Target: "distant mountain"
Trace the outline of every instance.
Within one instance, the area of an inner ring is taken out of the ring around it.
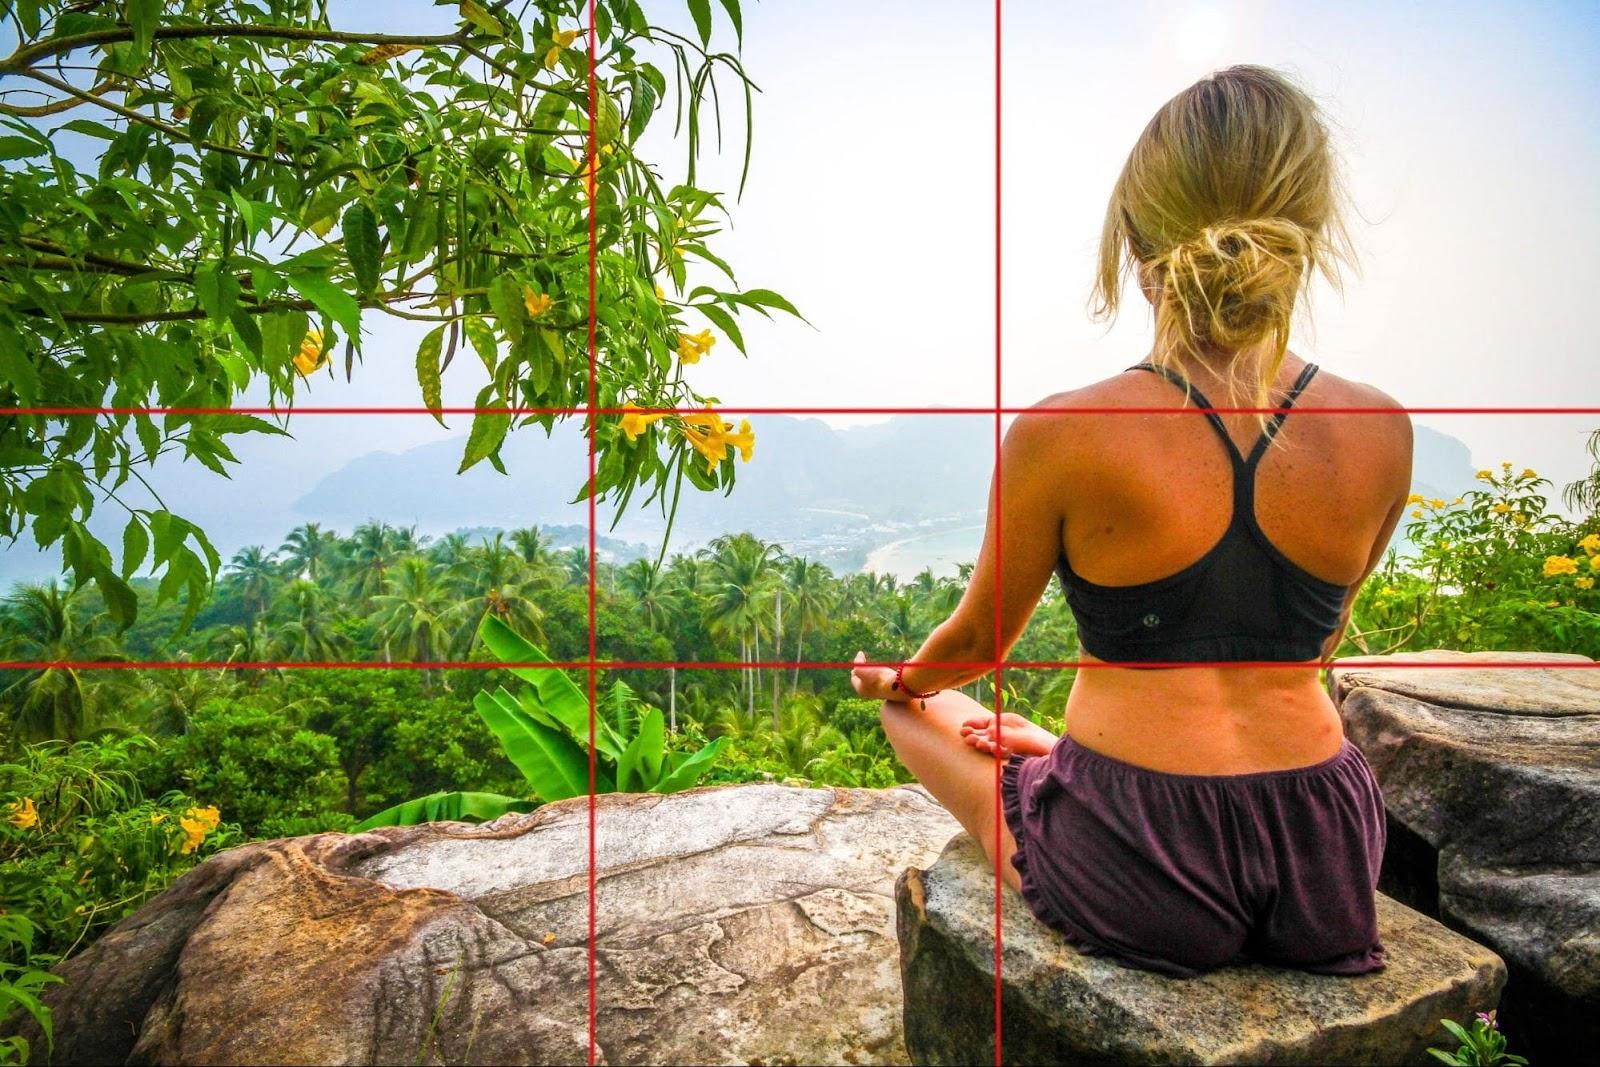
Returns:
[[[994,456],[994,423],[988,416],[901,415],[879,424],[840,429],[815,419],[767,415],[758,422],[755,462],[739,466],[737,484],[729,497],[685,488],[672,532],[672,551],[689,550],[723,533],[746,530],[843,571],[858,569],[875,550],[874,567],[899,573],[929,562],[946,569],[977,554]],[[203,526],[225,557],[248,543],[275,548],[289,529],[310,520],[344,533],[374,517],[434,536],[474,527],[487,531],[533,525],[574,528],[571,544],[586,541],[587,505],[575,500],[587,477],[587,444],[577,423],[559,424],[550,436],[531,428],[510,435],[503,450],[507,476],[483,464],[457,476],[464,437],[445,438],[397,451],[375,450],[361,454],[363,422],[347,418],[341,425],[318,422],[289,438],[241,439],[236,449],[243,463],[232,479],[222,479],[192,464],[163,467],[157,487],[168,505]],[[1472,484],[1472,458],[1464,442],[1424,427],[1416,427],[1415,491],[1449,500]],[[665,525],[658,505],[643,509],[636,502],[613,529],[609,511],[599,515],[608,558],[628,559],[658,549]],[[38,553],[26,540],[0,553],[0,582],[43,576],[59,569],[55,553]],[[111,545],[119,544],[122,516],[102,504],[90,526]]]

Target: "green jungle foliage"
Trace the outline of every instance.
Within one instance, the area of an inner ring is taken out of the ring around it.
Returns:
[[[0,534],[60,546],[74,587],[92,581],[116,624],[130,626],[141,604],[128,581],[146,566],[159,575],[157,603],[182,602],[184,625],[200,610],[222,562],[201,529],[135,489],[158,458],[181,456],[224,474],[234,461],[230,436],[285,431],[279,423],[244,414],[206,414],[263,385],[278,409],[303,400],[318,374],[359,373],[363,314],[428,324],[414,359],[422,404],[441,409],[441,370],[467,349],[488,371],[460,467],[495,465],[506,433],[583,405],[698,408],[704,400],[680,374],[722,336],[743,352],[740,312],[799,314],[774,291],[742,288],[711,246],[724,225],[724,191],[696,185],[704,109],[721,140],[722,111],[742,95],[747,168],[752,88],[736,54],[713,47],[709,0],[688,0],[698,39],[652,25],[636,0],[599,3],[592,84],[582,0],[461,0],[454,29],[427,36],[338,29],[319,0],[11,0],[0,7],[18,45],[0,64],[0,263],[0,407],[25,410],[0,422]],[[599,498],[675,500],[684,480],[703,490],[732,488],[735,453],[749,457],[750,437],[714,416],[603,418],[595,424]],[[634,152],[657,115],[669,110],[689,149],[682,182]],[[99,502],[126,512],[120,564],[84,523]],[[735,33],[743,32],[737,0],[721,0]]]

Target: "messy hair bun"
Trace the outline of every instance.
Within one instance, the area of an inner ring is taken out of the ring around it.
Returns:
[[[1133,269],[1155,305],[1157,337],[1152,359],[1160,365],[1199,360],[1225,377],[1236,400],[1264,407],[1286,351],[1293,314],[1301,292],[1317,269],[1337,283],[1336,264],[1347,250],[1339,215],[1335,164],[1326,129],[1312,100],[1276,71],[1242,65],[1212,75],[1174,97],[1151,120],[1129,156],[1112,194],[1103,231],[1096,294],[1101,315],[1116,313],[1124,274]]]

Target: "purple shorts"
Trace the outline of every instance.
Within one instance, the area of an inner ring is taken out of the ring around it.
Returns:
[[[1291,770],[1220,776],[1166,774],[1101,755],[1064,736],[1046,757],[1012,758],[1003,768],[1001,801],[1018,849],[1012,861],[1021,877],[1021,895],[1035,915],[1084,952],[1109,954],[1132,966],[1187,977],[1229,963],[1255,961],[1321,973],[1351,975],[1382,969],[1384,952],[1376,927],[1375,890],[1386,839],[1382,794],[1364,757],[1347,739],[1337,754],[1324,762]]]

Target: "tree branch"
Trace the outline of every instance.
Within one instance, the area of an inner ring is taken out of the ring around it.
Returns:
[[[156,27],[153,34],[155,40],[172,40],[234,37],[375,45],[398,44],[422,47],[465,42],[467,35],[465,31],[444,35],[397,35],[377,33],[344,32],[321,28],[264,25],[198,24],[197,25]],[[136,36],[132,27],[115,27],[47,40],[18,49],[0,63],[0,75],[25,72],[39,60],[91,46],[131,41]]]

